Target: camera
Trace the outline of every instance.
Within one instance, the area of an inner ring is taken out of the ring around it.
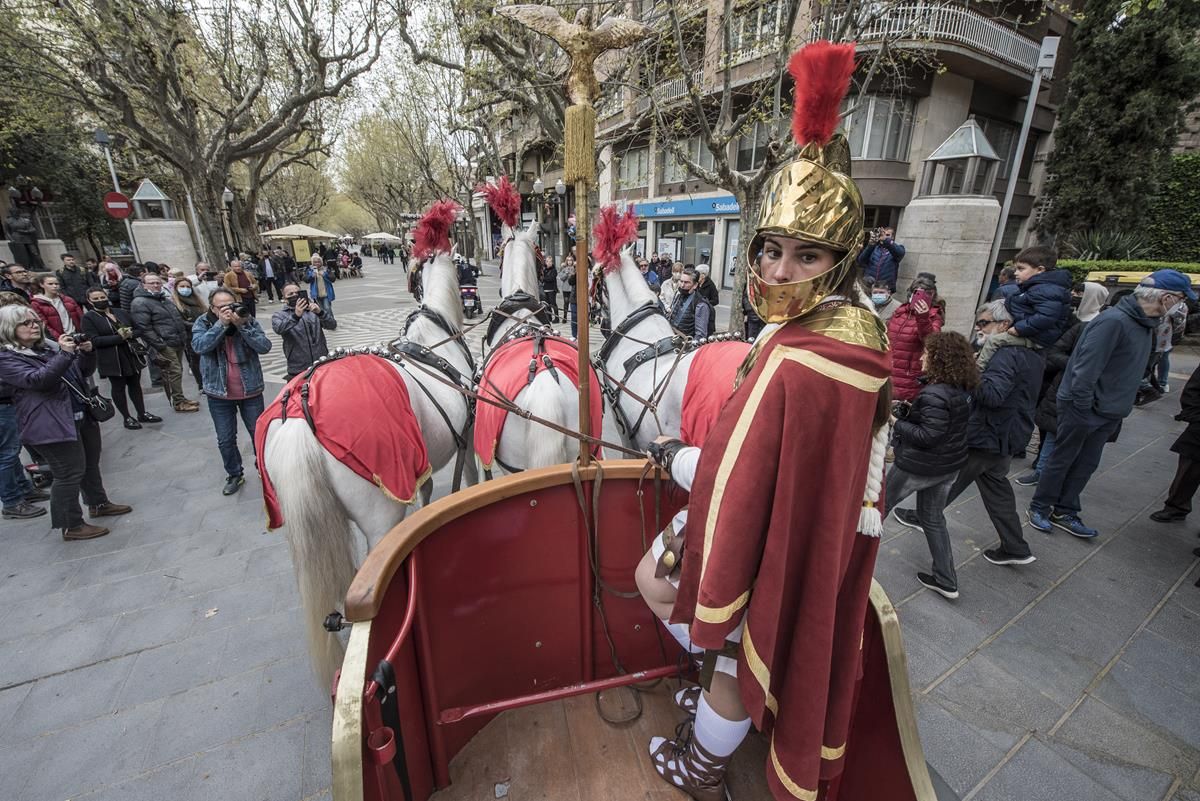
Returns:
[[[91,336],[85,333],[77,332],[75,333],[67,334],[76,345],[91,341]]]
[[[892,415],[897,419],[906,419],[910,413],[911,407],[910,401],[898,400],[892,402]]]
[[[233,314],[242,317],[248,316],[249,307],[243,303],[235,303],[230,307]]]

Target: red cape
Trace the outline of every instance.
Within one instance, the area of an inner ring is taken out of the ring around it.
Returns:
[[[419,487],[431,474],[428,456],[418,423],[412,409],[406,384],[397,369],[386,360],[369,354],[360,354],[335,360],[318,367],[309,380],[302,374],[293,379],[259,417],[255,433],[256,458],[262,481],[269,528],[277,528],[285,523],[275,491],[263,462],[265,440],[269,424],[276,419],[304,419],[300,388],[307,380],[309,387],[309,408],[312,415],[317,439],[332,456],[362,478],[375,484],[391,499],[404,504],[412,503]],[[285,416],[283,400],[288,395]]]
[[[478,387],[479,396],[513,401],[530,380],[530,364],[533,357],[534,337],[515,339],[502,345],[489,356]],[[485,469],[492,469],[499,438],[508,414],[505,409],[485,401],[477,403],[474,431],[474,449]],[[543,343],[553,365],[560,374],[559,380],[578,386],[578,352],[576,346],[565,340],[547,337]],[[589,368],[591,433],[595,437],[600,436],[602,421],[602,402],[599,383],[594,370]],[[536,361],[536,374],[549,369],[539,355]],[[593,455],[600,456],[599,446],[593,448]]]
[[[702,447],[723,406],[734,391],[737,372],[750,349],[750,342],[715,342],[700,347],[691,361],[682,401],[681,428],[681,438],[686,444]]]
[[[889,375],[889,353],[810,331],[793,321],[777,330],[762,346],[752,367],[709,433],[691,492],[680,588],[671,621],[689,623],[693,642],[706,649],[721,648],[730,632],[746,617],[737,668],[741,697],[757,728],[772,735],[767,780],[775,799],[816,798],[820,785],[842,771],[855,686],[861,669],[861,642],[878,538],[856,534],[872,446],[872,424],[879,392]]]

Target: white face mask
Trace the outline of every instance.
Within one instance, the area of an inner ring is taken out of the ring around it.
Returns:
[[[178,287],[178,293],[182,296],[186,297],[191,296],[193,291],[191,287]]]
[[[875,306],[881,306],[886,304],[891,296],[884,293],[872,293],[871,298]]]

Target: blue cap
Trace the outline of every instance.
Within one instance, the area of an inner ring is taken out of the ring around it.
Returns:
[[[1158,289],[1185,294],[1188,299],[1194,301],[1198,299],[1196,293],[1193,289],[1189,278],[1179,271],[1172,269],[1162,269],[1149,274],[1148,279],[1153,281],[1153,286]]]

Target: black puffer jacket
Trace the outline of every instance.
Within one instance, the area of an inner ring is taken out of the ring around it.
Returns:
[[[967,430],[971,412],[971,394],[953,385],[939,383],[924,386],[913,401],[908,417],[896,421],[895,430],[897,440],[895,466],[909,473],[922,476],[936,476],[955,472],[965,464],[967,459]]]

